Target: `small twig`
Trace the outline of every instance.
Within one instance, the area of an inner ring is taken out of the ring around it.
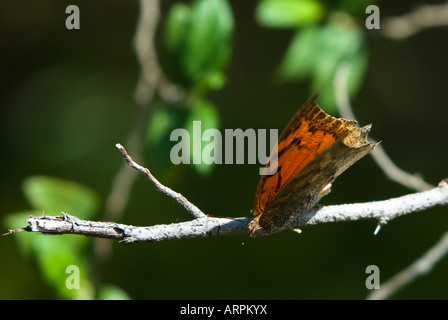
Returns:
[[[25,231],[30,231],[27,229],[28,227],[24,228],[12,229],[7,230],[9,231],[5,233],[3,233],[3,237],[4,236],[11,234]]]
[[[161,184],[151,173],[147,168],[143,167],[135,162],[133,160],[129,155],[125,149],[121,144],[116,144],[116,148],[120,151],[124,159],[127,161],[128,165],[132,167],[140,172],[146,176],[153,184],[156,189],[161,192],[174,199],[196,218],[202,218],[206,216],[202,211],[189,201],[185,197],[169,188]]]
[[[381,30],[384,35],[390,38],[400,40],[405,39],[426,29],[435,27],[448,26],[448,3],[441,3],[443,4],[429,5],[423,5],[408,13],[398,17],[389,17],[384,19],[381,26]]]
[[[375,148],[370,153],[376,163],[390,179],[408,188],[418,191],[428,190],[435,187],[425,181],[417,174],[411,174],[398,167],[389,157],[381,144],[377,144]],[[338,109],[342,117],[352,120],[356,119],[352,110],[347,89],[347,82],[349,74],[349,67],[345,64],[341,64],[336,73],[334,79],[335,95]]]
[[[400,272],[389,280],[381,284],[379,289],[372,292],[367,298],[369,300],[380,300],[387,299],[414,280],[419,276],[429,273],[434,266],[444,257],[448,254],[448,232],[443,235],[443,236],[436,245],[435,245],[421,257],[405,269]]]

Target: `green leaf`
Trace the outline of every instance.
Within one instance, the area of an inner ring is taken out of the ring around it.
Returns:
[[[181,50],[187,30],[188,31],[189,24],[190,22],[191,10],[189,6],[183,3],[175,3],[171,8],[168,14],[165,27],[165,31],[164,38],[166,47],[168,51],[172,53]]]
[[[85,245],[90,239],[84,237],[64,235],[63,237],[44,235],[44,236],[26,232],[16,233],[14,238],[18,243],[20,251],[25,258],[34,258],[35,261],[44,279],[50,286],[54,288],[60,297],[64,299],[93,299],[93,288],[89,278],[89,267],[84,255]],[[14,229],[26,227],[26,220],[31,216],[38,216],[42,213],[39,211],[31,211],[9,214],[4,221],[9,229]],[[79,272],[79,289],[69,289],[66,285],[66,281],[70,274],[66,273],[67,267],[72,265],[78,266]]]
[[[205,88],[209,88],[213,90],[217,90],[221,88],[225,85],[226,81],[226,77],[224,73],[219,71],[209,72],[205,77],[204,75],[204,79],[202,83]]]
[[[4,223],[7,228],[11,230],[23,228],[27,226],[26,220],[31,216],[37,216],[41,214],[41,212],[35,211],[25,211],[9,214],[4,218]],[[14,239],[18,242],[19,249],[24,258],[28,259],[33,253],[33,249],[32,244],[33,240],[35,240],[36,235],[26,232],[21,232],[14,235]]]
[[[318,21],[323,17],[324,9],[319,1],[311,0],[263,0],[258,4],[256,11],[256,17],[259,23],[267,27],[290,28],[298,27],[309,23]]]
[[[296,32],[278,69],[279,76],[284,80],[300,80],[306,77],[308,77],[318,62],[319,54],[321,47],[321,41],[320,37],[321,33],[321,28],[318,26],[312,25],[303,28]]]
[[[233,31],[233,16],[227,0],[196,0],[191,7],[181,4],[175,4],[170,10],[164,29],[164,45],[167,55],[164,64],[164,68],[171,81],[190,88],[198,87],[216,89],[222,87],[225,78],[220,75],[227,63],[230,53],[230,41]]]
[[[192,7],[192,12],[190,29],[187,35],[185,52],[184,57],[184,66],[186,74],[191,78],[197,81],[219,68],[227,59],[229,55],[228,43],[233,29],[233,19],[231,11],[226,0],[197,0]]]
[[[351,17],[342,13],[334,13],[328,23],[322,26],[312,25],[303,28],[296,33],[278,69],[281,80],[299,80],[307,78],[311,80],[310,94],[319,92],[319,102],[327,112],[336,112],[336,105],[334,86],[334,80],[336,72],[341,65],[346,65],[349,70],[349,77],[347,87],[349,94],[354,95],[362,82],[366,68],[367,58],[363,34]]]
[[[338,10],[342,11],[354,17],[363,20],[367,19],[366,18],[366,14],[365,9],[366,11],[367,6],[376,4],[379,2],[376,0],[359,0],[355,1],[351,0],[340,0],[338,4]]]
[[[64,237],[48,236],[39,236],[35,234],[18,234],[17,238],[22,252],[26,255],[33,256],[46,282],[55,289],[61,298],[68,299],[89,299],[93,297],[93,290],[88,273],[89,267],[84,255],[84,250],[91,239],[85,237],[64,235]],[[62,211],[67,212],[84,219],[92,217],[99,204],[98,196],[90,189],[78,183],[66,180],[44,176],[35,176],[26,179],[23,185],[25,196],[35,210],[32,215],[37,216],[42,215],[43,210],[46,214],[58,214]],[[69,289],[66,285],[66,280],[71,275],[66,273],[67,267],[74,264],[79,269],[80,289]],[[12,225],[18,224],[21,218],[21,227],[25,226],[27,217],[22,213],[10,215],[8,222]]]
[[[84,256],[73,244],[68,237],[61,239],[63,237],[43,236],[34,241],[32,245],[34,250],[37,263],[47,283],[54,287],[60,296],[67,299],[93,299],[93,288],[89,278],[89,266]],[[79,289],[71,288],[66,287],[67,278],[71,276],[68,266],[76,266],[79,271]]]
[[[148,120],[148,123],[146,129],[146,139],[145,151],[146,159],[151,159],[151,166],[156,170],[162,170],[166,169],[171,165],[170,152],[176,142],[170,140],[170,136],[173,130],[183,127],[189,112],[187,106],[180,104],[162,103],[154,110]]]
[[[83,219],[91,218],[99,205],[99,200],[96,194],[90,189],[76,182],[45,176],[34,176],[26,179],[23,185],[25,196],[34,209],[44,211],[45,213],[58,214],[61,212],[66,212]]]
[[[200,164],[194,164],[193,158],[202,159],[202,149],[211,142],[202,142],[202,135],[206,129],[215,129],[219,128],[219,114],[215,106],[211,103],[205,100],[197,100],[191,103],[191,106],[168,104],[163,104],[154,111],[148,122],[146,137],[147,147],[147,152],[152,158],[157,157],[159,166],[163,169],[167,169],[171,163],[170,154],[173,147],[182,142],[170,140],[171,133],[176,129],[183,129],[187,131],[190,138],[182,141],[189,143],[190,157],[190,162],[199,173],[206,174],[210,172],[214,165],[208,165],[202,161]],[[200,121],[199,126],[196,122],[196,127],[194,127],[194,121]],[[193,145],[201,147],[194,150]],[[195,132],[194,128],[200,128],[201,129]],[[187,148],[186,144],[183,149]]]
[[[339,14],[335,14],[329,24],[322,28],[321,39],[321,48],[317,62],[312,73],[312,79],[311,92],[319,91],[322,105],[326,107],[328,111],[336,111],[336,104],[334,88],[334,79],[339,67],[344,64],[349,66],[349,70],[352,75],[347,87],[350,94],[355,93],[355,89],[358,88],[364,74],[366,57],[364,47],[364,40],[363,35],[349,16]],[[354,82],[353,71],[356,71],[356,77],[357,83]]]
[[[210,102],[203,100],[198,100],[192,107],[185,123],[185,129],[190,133],[191,162],[196,170],[201,174],[209,174],[215,165],[205,163],[203,156],[208,156],[203,154],[203,151],[206,145],[213,144],[220,148],[222,145],[216,145],[217,141],[202,141],[203,132],[209,129],[219,129],[219,115],[214,105]],[[200,135],[193,132],[193,121],[200,121]],[[195,164],[193,160],[195,157],[202,160],[200,164]],[[201,149],[196,149],[192,146],[197,145],[201,145]]]
[[[41,236],[29,233],[20,233],[15,237],[23,254],[34,258],[46,282],[53,287],[61,298],[68,299],[93,299],[93,288],[89,278],[89,267],[84,255],[84,250],[91,239],[85,237],[64,235],[64,237],[50,236]],[[66,180],[44,176],[35,176],[26,179],[23,185],[25,196],[35,210],[31,212],[12,214],[8,216],[6,222],[11,229],[24,227],[30,214],[34,216],[41,216],[43,211],[48,214],[60,214],[61,211],[68,212],[81,218],[91,218],[99,204],[98,196],[90,189],[78,183]],[[72,289],[66,286],[67,278],[71,276],[67,272],[69,266],[75,266],[79,272],[78,277],[80,285],[79,289]]]
[[[114,285],[109,284],[101,288],[98,295],[98,300],[131,300],[131,298],[125,291],[118,287]]]
[[[178,104],[173,104],[163,103],[154,110],[151,115],[147,124],[146,139],[147,142],[152,145],[156,145],[164,141],[169,137],[172,130],[179,127],[183,122],[185,118],[187,111],[186,107],[182,105]]]
[[[173,82],[179,84],[188,84],[190,81],[183,72],[182,63],[182,55],[185,50],[186,42],[185,40],[189,31],[191,16],[191,7],[183,3],[175,3],[170,9],[167,17],[165,21],[163,36],[164,51],[161,55],[161,64],[167,76]]]

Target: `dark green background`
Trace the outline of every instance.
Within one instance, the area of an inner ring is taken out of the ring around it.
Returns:
[[[77,181],[90,187],[104,199],[110,190],[112,180],[123,159],[113,146],[118,142],[124,143],[135,112],[134,89],[140,73],[132,45],[139,10],[137,1],[63,1],[59,0],[29,1],[6,0],[0,3],[1,74],[0,119],[0,215],[29,209],[21,190],[24,178],[34,175],[48,175]],[[344,223],[306,227],[300,235],[287,231],[274,235],[251,240],[241,247],[242,236],[194,239],[125,245],[115,242],[113,258],[100,270],[103,280],[118,285],[135,299],[364,299],[369,291],[365,288],[366,266],[373,264],[380,266],[382,282],[411,263],[433,245],[448,228],[447,208],[433,208],[392,221],[374,237],[375,221]],[[366,78],[352,103],[360,124],[373,123],[371,136],[381,141],[393,160],[405,170],[422,174],[427,181],[434,184],[447,177],[447,120],[448,28],[435,28],[420,33],[404,41],[388,40],[377,31],[366,31],[370,59]],[[228,83],[223,89],[207,96],[217,105],[221,118],[221,128],[283,128],[297,109],[310,96],[307,82],[276,85],[273,76],[293,33],[289,31],[263,28],[256,23],[254,16],[255,1],[231,1],[235,22],[234,48],[228,71]],[[191,169],[170,182],[170,187],[184,195],[206,213],[231,217],[249,216],[258,178],[258,165],[218,165],[210,176],[204,177]],[[33,262],[22,258],[14,241],[20,234],[0,238],[0,299],[50,299],[58,297],[42,279]],[[323,199],[322,204],[337,204],[387,199],[413,192],[388,180],[370,157],[366,157],[337,180],[330,195]],[[150,225],[188,220],[191,216],[171,199],[155,191],[150,183],[139,177],[121,223],[137,225]],[[448,259],[443,259],[428,276],[421,277],[394,297],[400,299],[448,299],[447,275]],[[414,8],[419,1],[400,3],[380,1],[381,17],[403,14]],[[81,30],[70,31],[65,28],[65,7],[70,4],[78,5],[81,12]],[[163,14],[172,1],[163,1]],[[152,172],[162,182],[167,180],[157,172]],[[1,232],[7,232],[2,221]],[[98,220],[103,209],[99,207]]]

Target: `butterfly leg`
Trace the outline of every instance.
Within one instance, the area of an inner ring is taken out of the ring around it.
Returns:
[[[332,184],[330,183],[324,187],[320,192],[320,197],[324,197],[324,196],[329,194],[331,192],[331,188]]]
[[[291,230],[295,232],[300,234],[301,232],[302,234],[302,230],[298,228],[288,228]]]

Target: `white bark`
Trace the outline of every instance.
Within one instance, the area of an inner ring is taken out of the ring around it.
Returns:
[[[61,217],[48,216],[32,217],[27,220],[29,226],[24,230],[32,232],[38,232],[46,234],[77,234],[95,237],[117,239],[126,243],[141,242],[148,242],[196,237],[205,237],[222,235],[247,234],[247,223],[251,220],[247,218],[226,218],[210,217],[205,215],[190,221],[165,225],[159,225],[144,227],[140,227],[110,222],[98,222],[81,220],[73,216],[65,214]],[[448,204],[448,185],[447,181],[442,181],[439,186],[431,190],[407,195],[400,197],[382,201],[328,206],[313,209],[300,216],[290,228],[297,228],[324,223],[329,223],[370,219],[376,220],[381,224],[403,215],[421,211],[434,206]]]

